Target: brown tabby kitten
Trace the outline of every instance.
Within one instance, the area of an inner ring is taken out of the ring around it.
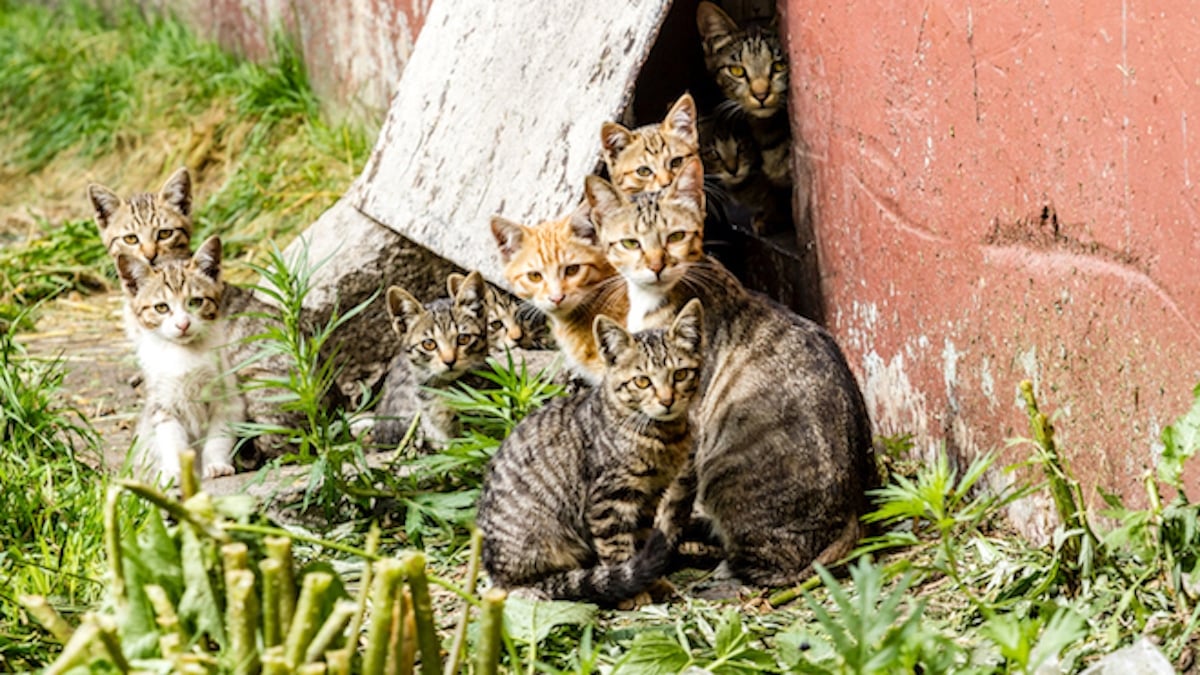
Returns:
[[[488,344],[490,352],[502,356],[506,350],[525,349],[549,349],[553,342],[544,315],[493,286],[485,283],[485,304],[488,323]],[[456,296],[466,275],[454,273],[447,276],[447,287],[450,297]]]
[[[611,605],[640,593],[661,575],[669,558],[662,535],[655,532],[638,552],[637,543],[655,520],[661,496],[685,464],[692,445],[687,410],[697,394],[703,326],[701,304],[692,301],[683,308],[666,329],[631,334],[603,314],[595,319],[594,331],[606,368],[601,385],[574,397],[557,399],[523,420],[506,439],[489,464],[478,507],[477,523],[484,536],[482,560],[494,584],[503,588],[522,588],[542,597],[585,600]]]
[[[189,260],[169,259],[153,268],[138,255],[117,253],[117,268],[128,294],[136,332],[134,338],[138,360],[145,379],[145,398],[137,432],[137,452],[142,462],[151,461],[163,482],[178,481],[180,470],[179,453],[190,448],[197,452],[197,471],[205,478],[232,474],[231,452],[236,439],[232,426],[244,420],[244,404],[222,349],[227,340],[222,312],[221,241],[215,236],[205,241]]]
[[[730,210],[731,202],[746,212],[747,216],[730,215],[729,220],[748,224],[753,231],[760,235],[783,229],[772,225],[791,221],[784,207],[791,201],[787,189],[773,185],[761,170],[759,154],[748,123],[742,115],[719,111],[700,120],[700,149],[706,177],[714,179],[720,184],[720,198],[724,200],[726,212]],[[713,192],[709,187],[707,196],[713,198]]]
[[[713,3],[702,0],[697,7],[697,24],[702,40],[707,69],[736,111],[744,113],[761,158],[761,169],[773,185],[785,187],[790,185],[790,129],[786,107],[788,88],[788,66],[777,32],[772,28],[754,25],[740,27],[723,11]]]
[[[386,301],[393,329],[400,338],[400,351],[389,368],[377,414],[373,437],[376,443],[394,447],[402,438],[414,413],[420,413],[420,428],[426,440],[441,443],[459,434],[456,416],[431,389],[445,389],[472,370],[485,366],[488,353],[487,320],[485,301],[486,286],[479,272],[473,271],[460,282],[453,298],[440,298],[423,305],[404,289],[394,285],[387,290]]]
[[[629,194],[665,188],[673,182],[677,172],[688,159],[697,156],[699,149],[696,108],[692,95],[685,93],[673,105],[661,123],[642,126],[632,130],[612,121],[602,124],[601,133],[605,161],[613,183]]]
[[[594,220],[611,259],[641,296],[636,304],[647,308],[646,325],[663,325],[677,308],[691,298],[700,298],[706,311],[701,397],[692,410],[697,439],[692,464],[672,489],[672,497],[693,496],[723,543],[730,571],[747,583],[764,586],[792,585],[806,576],[812,562],[832,563],[852,549],[859,535],[859,516],[866,507],[865,492],[873,483],[870,424],[861,392],[838,345],[824,329],[758,294],[749,293],[721,264],[703,255],[698,246],[680,255],[665,255],[662,242],[673,232],[686,229],[687,205],[691,202],[691,232],[698,232],[703,215],[702,192],[696,189],[682,202],[667,191],[632,200],[602,178],[590,177],[586,185]],[[680,539],[679,527],[667,527],[672,546]],[[660,271],[647,270],[645,260],[663,261]],[[698,165],[683,170],[698,176]],[[645,250],[641,259],[627,256]]]
[[[189,247],[192,232],[191,211],[192,198],[190,174],[186,168],[180,168],[169,177],[158,194],[138,193],[124,201],[110,189],[98,184],[90,184],[86,190],[95,212],[95,220],[106,248],[114,259],[122,253],[143,259],[152,265],[162,259],[187,259],[191,254]]]
[[[628,310],[622,281],[598,247],[595,229],[581,210],[562,219],[533,226],[521,225],[497,216],[492,219],[491,228],[505,266],[505,274],[517,296],[529,302],[550,319],[553,338],[563,353],[569,369],[575,374],[593,384],[598,383],[603,372],[603,365],[594,338],[592,322],[600,313],[623,321]]]

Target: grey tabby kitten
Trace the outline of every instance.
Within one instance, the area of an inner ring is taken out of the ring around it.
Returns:
[[[790,186],[790,129],[786,108],[788,89],[788,65],[777,33],[773,28],[751,24],[741,27],[714,3],[702,0],[697,7],[697,25],[701,36],[707,69],[722,91],[732,109],[744,115],[761,158],[760,168],[773,185],[785,187]]]
[[[186,168],[180,168],[167,179],[158,194],[138,193],[125,200],[108,188],[99,184],[89,184],[87,193],[94,210],[95,220],[106,248],[114,259],[121,253],[141,258],[152,265],[163,259],[187,259],[191,254],[189,246],[192,232],[191,209],[192,202],[190,174]]]
[[[720,199],[727,214],[735,207],[743,210],[744,214],[729,214],[729,221],[746,225],[757,234],[765,234],[782,228],[772,226],[791,221],[786,209],[790,201],[789,189],[773,185],[762,170],[760,156],[748,122],[744,116],[722,109],[700,120],[700,153],[704,166],[706,182],[715,179],[720,187],[715,191],[710,185],[706,191],[709,197]]]
[[[548,349],[553,347],[553,341],[545,316],[532,307],[485,282],[485,302],[487,318],[487,331],[489,352],[502,356],[506,350],[525,349]],[[447,287],[450,297],[456,296],[466,275],[452,273],[447,278]]]
[[[163,483],[178,481],[180,473],[179,453],[190,448],[197,452],[197,469],[205,479],[234,473],[230,455],[236,439],[232,426],[244,420],[244,404],[222,349],[227,340],[222,312],[221,241],[215,236],[205,241],[189,260],[163,260],[154,268],[139,256],[119,252],[116,259],[119,275],[130,297],[129,303],[134,321],[136,354],[145,380],[145,397],[137,431],[136,451],[142,463],[151,463]]]
[[[386,302],[393,329],[400,338],[400,351],[391,364],[377,410],[373,436],[375,443],[394,447],[402,438],[414,414],[420,414],[420,428],[426,441],[445,442],[459,433],[456,416],[431,389],[444,389],[471,371],[484,366],[488,355],[486,285],[478,271],[473,271],[460,282],[453,297],[436,299],[424,305],[402,288],[394,285],[387,290]]]
[[[859,538],[859,516],[867,506],[865,492],[874,482],[870,425],[862,394],[840,348],[826,330],[763,296],[749,292],[723,266],[694,247],[665,255],[675,232],[699,230],[703,219],[703,191],[694,185],[699,166],[686,167],[677,186],[692,186],[688,194],[654,193],[632,199],[600,177],[588,177],[585,189],[594,220],[613,265],[627,278],[631,294],[638,293],[645,326],[664,326],[679,305],[698,297],[706,310],[701,397],[692,410],[697,437],[693,461],[672,488],[673,498],[695,499],[724,547],[729,571],[747,583],[763,586],[786,586],[804,579],[814,561],[829,564],[843,557]],[[663,525],[672,546],[682,537],[680,528]],[[645,271],[646,259],[667,265],[653,275]]]
[[[662,495],[685,464],[692,444],[687,412],[697,394],[704,324],[698,301],[685,306],[667,328],[631,334],[604,314],[595,318],[593,331],[606,368],[601,384],[571,398],[558,398],[523,420],[503,443],[489,464],[478,507],[477,523],[484,536],[482,560],[495,586],[521,590],[537,597],[584,600],[612,606],[643,591],[662,575],[670,554],[660,532],[645,534],[655,521]],[[683,508],[685,520],[692,504],[663,503],[668,523],[680,520],[670,509]]]

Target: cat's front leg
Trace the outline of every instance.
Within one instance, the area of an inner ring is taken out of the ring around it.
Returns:
[[[642,498],[635,487],[620,483],[613,483],[606,485],[601,484],[591,490],[586,518],[596,552],[601,563],[614,564],[623,562],[631,558],[636,550],[636,537],[639,527],[642,499],[630,499],[631,494]]]
[[[149,450],[154,453],[158,476],[157,481],[163,485],[172,484],[179,485],[181,470],[180,453],[190,449],[186,429],[180,422],[172,418],[165,418],[155,423],[150,437],[147,441]]]
[[[655,528],[663,532],[667,540],[670,549],[674,550],[684,538],[684,533],[690,521],[696,496],[697,484],[697,477],[694,464],[690,459],[670,485],[659,503],[655,519]]]
[[[232,475],[235,473],[231,456],[236,439],[234,425],[245,420],[245,406],[240,396],[236,393],[236,389],[230,388],[233,393],[226,399],[217,404],[205,440],[200,460],[203,479]]]

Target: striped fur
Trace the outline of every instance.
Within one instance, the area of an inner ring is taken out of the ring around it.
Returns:
[[[762,170],[762,160],[748,122],[743,114],[719,111],[702,119],[700,124],[701,154],[707,179],[716,179],[720,184],[720,192],[724,198],[737,204],[748,211],[750,227],[758,234],[768,234],[773,229],[772,225],[791,221],[786,209],[790,201],[790,191],[773,184]],[[713,194],[710,188],[706,194],[710,199]]]
[[[610,605],[638,594],[658,578],[667,564],[668,552],[662,537],[649,534],[661,497],[686,462],[692,444],[687,411],[697,394],[703,326],[700,303],[689,303],[666,328],[631,335],[609,317],[597,316],[594,333],[606,368],[601,385],[569,399],[557,399],[522,421],[504,442],[489,465],[478,508],[477,523],[484,535],[483,562],[494,584],[507,589],[523,588],[543,597],[584,600]],[[673,513],[662,518],[672,523],[679,519]]]
[[[663,270],[660,284],[642,284],[647,326],[663,325],[683,302],[699,297],[705,308],[705,346],[700,399],[693,408],[696,445],[693,464],[681,475],[679,492],[693,496],[723,544],[731,571],[747,583],[765,586],[789,585],[807,576],[812,561],[834,562],[851,549],[858,537],[858,517],[866,505],[865,491],[873,483],[870,425],[862,395],[842,353],[829,332],[768,299],[749,292],[722,265],[697,250],[688,256],[671,256],[672,271]],[[619,190],[599,178],[588,182],[588,194],[602,241],[612,256],[617,242],[632,235],[634,223],[651,211],[647,206],[622,197]],[[703,206],[698,204],[690,213],[696,228],[702,219]],[[666,527],[672,546],[680,539],[679,527]],[[665,191],[649,198],[664,202],[672,197]],[[662,229],[677,227],[677,223],[663,220]]]
[[[432,389],[445,389],[471,371],[484,366],[488,355],[487,320],[485,301],[486,286],[480,274],[475,270],[461,281],[453,298],[439,298],[423,305],[404,289],[394,285],[388,289],[386,299],[393,329],[400,338],[400,351],[391,364],[377,410],[373,438],[377,443],[394,447],[401,439],[414,414],[420,413],[420,427],[426,441],[442,443],[459,434],[458,423],[454,414]]]
[[[661,123],[645,125],[632,130],[612,121],[602,125],[601,134],[605,162],[612,182],[628,194],[663,189],[673,182],[679,170],[687,160],[698,155],[699,149],[696,106],[691,95],[686,93],[677,100]]]
[[[138,193],[125,200],[103,185],[95,184],[88,185],[87,192],[94,210],[95,220],[106,248],[114,260],[121,254],[142,258],[152,265],[161,260],[190,258],[191,252],[189,246],[192,233],[191,208],[192,199],[190,174],[186,168],[180,168],[169,177],[158,194]]]
[[[211,237],[187,260],[163,260],[154,268],[139,256],[118,253],[116,260],[119,273],[130,299],[136,351],[145,382],[145,397],[138,427],[136,449],[141,463],[153,465],[162,482],[178,481],[180,471],[179,452],[188,449],[197,451],[197,469],[204,478],[233,474],[231,455],[235,439],[232,426],[244,419],[244,404],[222,349],[227,342],[222,311],[224,286],[220,279],[221,245],[218,237]]]
[[[553,338],[550,334],[545,316],[529,305],[524,303],[490,284],[485,284],[485,304],[487,317],[488,347],[492,354],[501,356],[507,351],[518,349],[546,349],[553,347]],[[463,281],[466,277],[462,274],[452,273],[447,278],[447,289],[451,298],[456,295]]]
[[[788,65],[777,32],[773,26],[739,25],[715,4],[703,0],[697,7],[697,24],[702,40],[707,69],[732,107],[724,111],[743,114],[754,138],[761,159],[760,168],[775,186],[790,186],[790,129],[786,110],[788,87]]]
[[[515,294],[549,317],[554,342],[563,353],[568,367],[575,375],[593,384],[599,383],[603,368],[592,330],[594,318],[601,314],[623,321],[628,310],[623,282],[596,244],[596,231],[583,210],[566,217],[533,226],[521,225],[497,216],[492,219],[491,228],[505,267],[505,274]]]

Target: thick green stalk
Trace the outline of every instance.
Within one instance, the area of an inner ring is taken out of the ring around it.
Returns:
[[[116,620],[110,616],[97,616],[93,615],[84,620],[95,622],[99,629],[98,634],[99,640],[111,662],[120,673],[127,673],[131,671],[132,667],[122,651]]]
[[[312,663],[318,661],[341,634],[357,609],[357,605],[353,601],[339,600],[305,651],[304,663]]]
[[[172,604],[165,590],[160,586],[151,584],[144,588],[156,616],[156,622],[162,630],[160,638],[160,650],[164,658],[174,658],[181,654],[186,643],[186,638],[175,608]]]
[[[466,642],[471,606],[468,602],[463,605],[463,613],[456,627],[443,675],[456,675],[459,671],[462,654]],[[474,593],[480,568],[482,543],[482,530],[475,529],[472,533],[470,554],[468,566],[466,592],[472,594]]]
[[[230,641],[231,663],[233,671],[236,675],[248,675],[259,672],[259,663],[256,634],[258,624],[257,597],[254,592],[255,576],[249,569],[227,569],[225,573],[226,583],[226,624]],[[242,545],[243,553],[246,546]]]
[[[437,635],[425,567],[426,563],[425,556],[418,551],[408,555],[404,560],[406,576],[412,593],[414,619],[416,626],[417,638],[421,653],[421,675],[442,675],[441,645]]]
[[[362,675],[382,675],[387,658],[389,637],[391,633],[393,617],[392,611],[398,588],[403,578],[404,567],[400,560],[392,559],[384,559],[374,563],[374,581],[371,594],[371,615],[368,628],[366,645],[363,657]]]
[[[386,675],[408,675],[413,673],[417,649],[415,621],[413,611],[412,595],[409,589],[402,587],[397,594],[393,611],[394,620],[391,641],[393,653],[385,670]]]
[[[492,588],[483,593],[483,608],[481,616],[479,641],[476,652],[475,671],[476,675],[493,675],[497,673],[502,640],[503,618],[504,606],[507,594],[504,590]]]
[[[262,675],[291,675],[293,671],[287,661],[282,644],[268,648],[262,656]]]
[[[326,652],[325,656],[325,660],[327,667],[327,672],[331,675],[350,675],[352,658],[353,652],[351,647],[347,646],[340,649]]]
[[[113,603],[119,612],[124,612],[127,604],[120,540],[120,529],[118,511],[121,493],[120,487],[110,485],[106,495],[104,515],[105,540],[108,557],[111,588]]]
[[[62,644],[66,644],[70,640],[74,630],[43,596],[21,595],[18,600],[32,616]]]
[[[278,617],[278,623],[281,637],[289,634],[296,609],[296,601],[295,570],[292,552],[292,540],[286,537],[268,536],[263,541],[267,549],[268,557],[279,562]]]
[[[261,605],[263,640],[264,647],[268,648],[282,644],[282,632],[280,618],[281,587],[282,565],[278,559],[266,558],[259,562],[260,573],[262,584],[262,600]]]
[[[347,634],[347,642],[351,650],[356,650],[359,643],[362,624],[366,613],[367,603],[372,581],[373,567],[369,559],[364,559],[362,574],[356,600],[356,612],[351,621]],[[381,531],[377,523],[372,523],[366,539],[366,553],[374,556],[377,552]]]
[[[333,582],[333,575],[325,572],[312,572],[304,576],[302,589],[293,619],[285,643],[285,653],[287,661],[293,669],[303,663],[303,659],[306,649],[319,627],[322,602],[324,596]]]
[[[92,653],[94,643],[100,632],[100,627],[93,621],[84,621],[74,632],[70,640],[66,643],[60,656],[44,671],[45,675],[60,675],[86,663]]]
[[[187,450],[179,453],[180,468],[180,485],[181,501],[185,502],[193,497],[198,491],[198,484],[196,478],[195,464],[196,454],[194,450]]]

